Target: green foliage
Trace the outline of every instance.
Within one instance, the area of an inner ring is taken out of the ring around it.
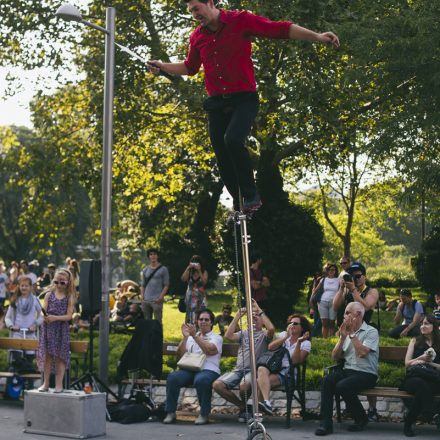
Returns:
[[[432,301],[434,294],[440,292],[439,276],[440,270],[440,227],[436,226],[432,230],[428,237],[424,241],[416,260],[416,275],[422,288],[428,292],[431,296]]]

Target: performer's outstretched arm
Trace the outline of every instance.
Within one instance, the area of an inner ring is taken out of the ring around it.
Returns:
[[[160,61],[156,60],[150,60],[147,65],[150,71],[155,74],[159,74],[160,70],[161,70],[172,75],[188,75],[188,70],[184,62],[172,63],[164,63]]]
[[[289,28],[289,39],[313,41],[332,44],[335,48],[339,47],[339,40],[337,36],[332,32],[318,33],[303,27],[299,26],[295,24],[291,24]]]

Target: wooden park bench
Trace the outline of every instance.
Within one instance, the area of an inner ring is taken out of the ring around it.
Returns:
[[[296,373],[296,385],[290,394],[282,387],[276,388],[275,390],[286,391],[286,395],[287,403],[286,407],[287,411],[286,418],[286,425],[290,427],[292,404],[293,398],[301,405],[301,413],[304,419],[306,414],[305,393],[306,363],[294,366]],[[150,385],[155,386],[166,386],[166,380],[157,380],[149,378],[139,378],[134,376],[130,379],[124,379],[121,383],[120,393],[122,395],[127,385],[135,386],[141,386],[141,387]],[[239,344],[228,343],[224,343],[222,349],[222,357],[237,357]],[[162,351],[163,355],[176,357],[179,343],[171,342],[164,342]],[[191,385],[186,388],[192,387]]]
[[[0,340],[0,349],[7,350],[30,351],[35,351],[38,349],[39,341],[34,339],[26,339],[3,337]],[[80,361],[82,364],[82,369],[85,370],[87,363],[87,355],[89,347],[89,341],[70,341],[70,348],[71,354],[76,354],[76,356],[71,357],[71,365],[75,363],[75,375],[78,376],[80,367]],[[27,380],[37,380],[41,378],[41,373],[27,373],[18,375]],[[9,371],[0,371],[0,377],[11,378],[17,373]],[[66,373],[66,378],[69,378],[70,375]],[[68,388],[68,382],[65,387]]]

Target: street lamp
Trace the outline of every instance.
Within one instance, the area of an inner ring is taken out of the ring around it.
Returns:
[[[110,251],[111,229],[112,161],[113,131],[114,73],[115,33],[115,22],[116,10],[112,7],[106,7],[106,28],[102,27],[84,20],[80,12],[74,5],[64,4],[59,7],[55,15],[63,20],[79,22],[87,26],[105,33],[105,62],[104,95],[103,138],[102,171],[101,232],[102,290],[100,319],[99,324],[99,361],[98,374],[103,381],[107,383],[108,375],[109,343],[109,298],[111,267]]]

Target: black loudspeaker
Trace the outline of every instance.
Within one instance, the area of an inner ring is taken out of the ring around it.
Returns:
[[[101,311],[101,260],[82,260],[80,263],[80,285],[79,283],[80,296],[79,301],[82,307],[82,311],[88,314],[95,314]]]

